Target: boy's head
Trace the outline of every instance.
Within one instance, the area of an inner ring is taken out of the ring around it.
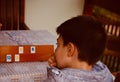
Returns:
[[[62,64],[65,60],[67,65],[68,62],[66,61],[69,61],[69,56],[71,56],[72,55],[67,55],[68,57],[68,59],[63,59],[65,58],[65,54],[76,54],[77,54],[76,58],[77,57],[79,61],[84,61],[88,63],[89,65],[93,65],[94,64],[98,61],[104,50],[106,42],[106,35],[105,30],[100,22],[93,17],[89,16],[79,16],[72,18],[66,21],[59,26],[56,30],[56,31],[58,34],[59,35],[58,40],[58,45],[55,52],[55,58],[57,62],[57,64],[61,63]],[[73,51],[76,51],[74,50],[76,47],[77,53]],[[71,49],[72,51],[69,53],[69,52]],[[62,67],[66,67],[68,66],[64,66]]]

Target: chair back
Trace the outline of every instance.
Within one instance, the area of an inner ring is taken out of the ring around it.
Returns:
[[[113,22],[115,23],[109,22],[111,23],[105,23],[104,26],[107,33],[107,40],[106,49],[102,57],[101,56],[101,61],[107,65],[111,72],[116,72],[120,71],[120,23],[117,23]]]

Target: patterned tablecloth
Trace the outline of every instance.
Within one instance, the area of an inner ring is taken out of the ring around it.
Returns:
[[[45,45],[43,44],[48,45],[46,44],[51,45],[55,45],[56,41],[56,37],[46,30],[41,30],[35,31],[37,30],[20,30],[18,31],[0,31],[0,45],[41,45],[39,44]]]
[[[46,62],[20,62],[18,63],[0,63],[0,82],[41,82],[46,79],[47,75],[47,71],[46,68],[48,65],[48,63]]]

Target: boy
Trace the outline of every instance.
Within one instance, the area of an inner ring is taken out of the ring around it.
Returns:
[[[113,82],[112,75],[106,66],[102,63],[99,60],[105,48],[106,40],[106,35],[105,30],[100,22],[94,18],[90,16],[77,16],[66,21],[59,26],[56,30],[56,31],[59,36],[57,40],[57,47],[54,54],[48,61],[51,67],[47,68],[48,72],[48,78],[43,82]]]

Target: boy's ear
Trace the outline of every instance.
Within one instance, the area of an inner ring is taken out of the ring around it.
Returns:
[[[75,45],[72,43],[70,41],[67,45],[68,53],[69,58],[70,57],[74,55],[75,49]]]

